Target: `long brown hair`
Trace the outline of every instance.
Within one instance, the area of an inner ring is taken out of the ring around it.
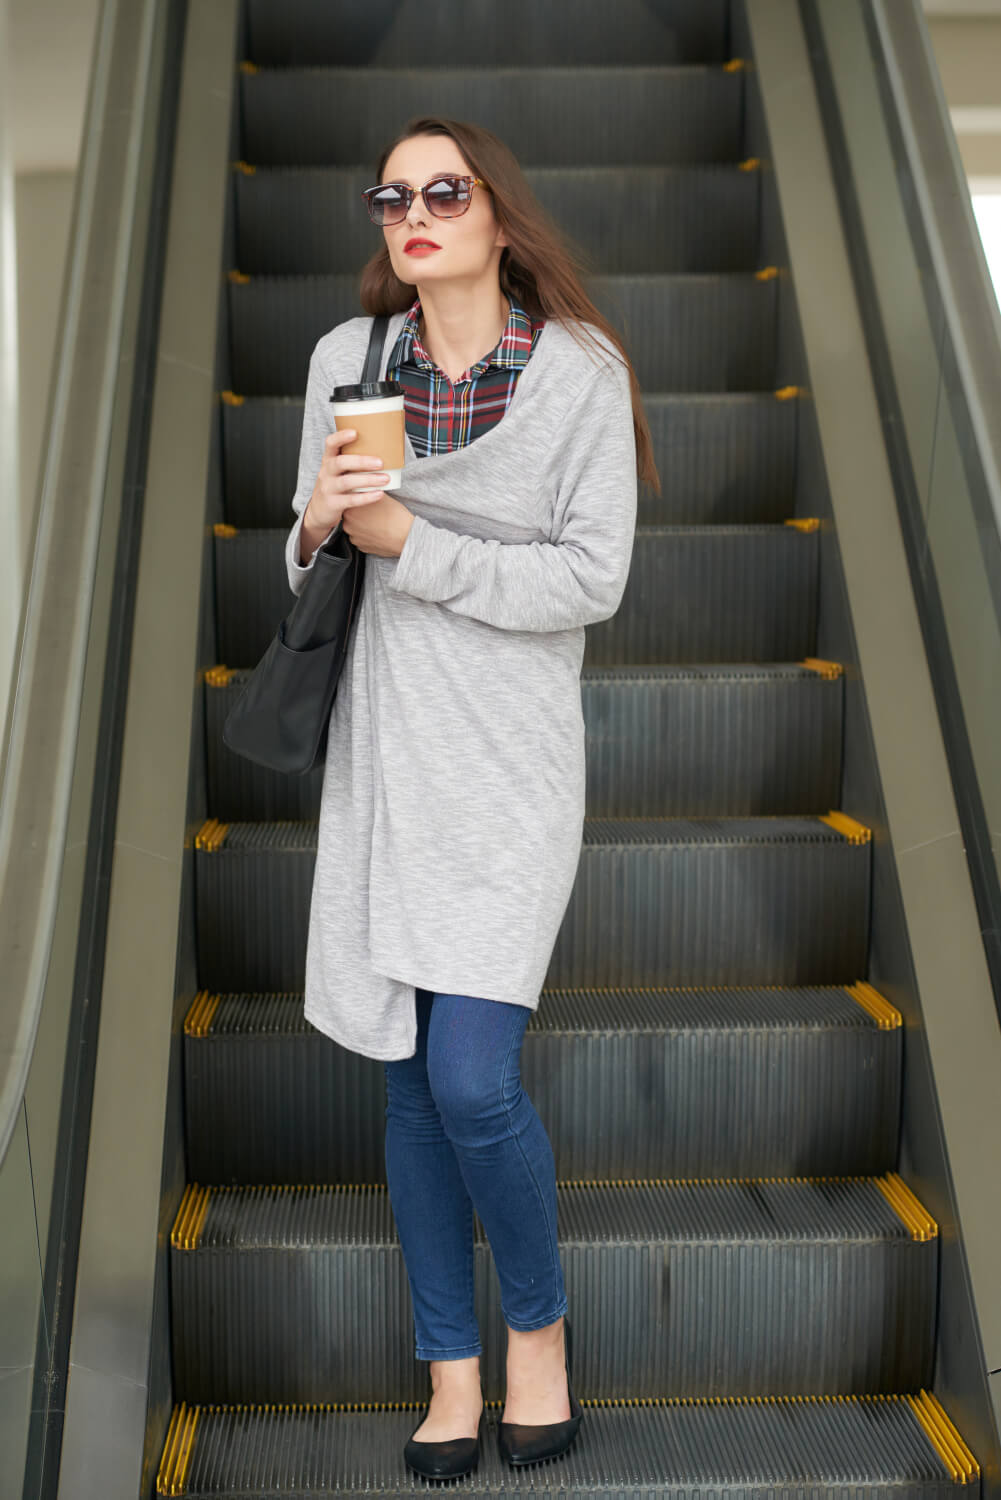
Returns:
[[[499,282],[504,293],[515,298],[530,316],[561,320],[579,344],[576,327],[587,322],[595,326],[619,352],[629,374],[639,479],[661,494],[661,486],[637,377],[620,336],[587,295],[582,281],[589,273],[588,258],[562,232],[535,197],[514,154],[495,134],[480,125],[444,117],[426,116],[412,118],[380,155],[375,178],[380,182],[388,159],[396,146],[416,135],[447,135],[455,141],[473,174],[487,181],[493,197],[495,216],[509,238],[499,261]],[[361,270],[360,299],[366,315],[391,315],[408,309],[414,301],[414,286],[401,280],[394,271],[385,241]]]

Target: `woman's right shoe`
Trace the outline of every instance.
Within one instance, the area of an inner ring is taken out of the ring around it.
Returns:
[[[414,1441],[413,1432],[405,1444],[404,1453],[405,1462],[415,1471],[428,1478],[451,1478],[470,1472],[477,1467],[480,1455],[486,1412],[485,1396],[476,1438],[463,1437],[438,1441]],[[430,1406],[430,1401],[413,1431],[417,1431],[426,1419]],[[483,1392],[481,1381],[481,1397]]]
[[[501,1457],[514,1466],[533,1463],[559,1456],[568,1449],[576,1436],[583,1417],[583,1410],[574,1393],[571,1377],[571,1332],[569,1320],[564,1316],[565,1366],[567,1374],[567,1385],[571,1416],[568,1420],[547,1424],[532,1425],[500,1422],[498,1429],[498,1447]]]

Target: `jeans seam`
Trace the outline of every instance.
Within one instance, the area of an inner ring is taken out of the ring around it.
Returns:
[[[500,1095],[502,1105],[508,1125],[509,1132],[517,1146],[530,1177],[535,1187],[548,1231],[551,1235],[549,1220],[544,1193],[532,1166],[525,1152],[517,1132],[511,1125],[511,1109],[504,1096],[506,1078],[511,1054],[514,1048],[516,1037],[512,1037],[501,1074]],[[560,1273],[557,1242],[555,1253],[550,1245],[554,1303],[559,1300],[556,1295]]]

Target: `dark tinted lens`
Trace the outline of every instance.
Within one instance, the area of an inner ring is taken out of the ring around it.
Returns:
[[[389,184],[380,187],[369,195],[370,213],[376,223],[380,224],[393,222],[403,218],[407,210],[407,197],[399,187],[393,184]]]
[[[425,190],[425,195],[432,212],[440,217],[447,218],[464,212],[470,197],[470,185],[462,179],[453,177],[444,177],[431,182]]]

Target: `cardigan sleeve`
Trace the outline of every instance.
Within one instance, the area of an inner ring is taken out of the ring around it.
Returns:
[[[295,596],[301,593],[315,561],[315,552],[308,565],[301,564],[299,541],[305,510],[311,497],[322,460],[326,436],[334,429],[329,406],[330,383],[319,358],[318,348],[314,347],[309,363],[298,468],[297,487],[291,503],[297,517],[286,540],[285,555],[289,585]]]
[[[510,543],[464,535],[415,515],[396,565],[387,576],[388,587],[504,629],[546,632],[569,629],[610,618],[617,611],[628,579],[635,531],[637,504],[636,450],[628,370],[617,362],[594,373],[564,421],[566,459],[555,507],[553,542]]]

